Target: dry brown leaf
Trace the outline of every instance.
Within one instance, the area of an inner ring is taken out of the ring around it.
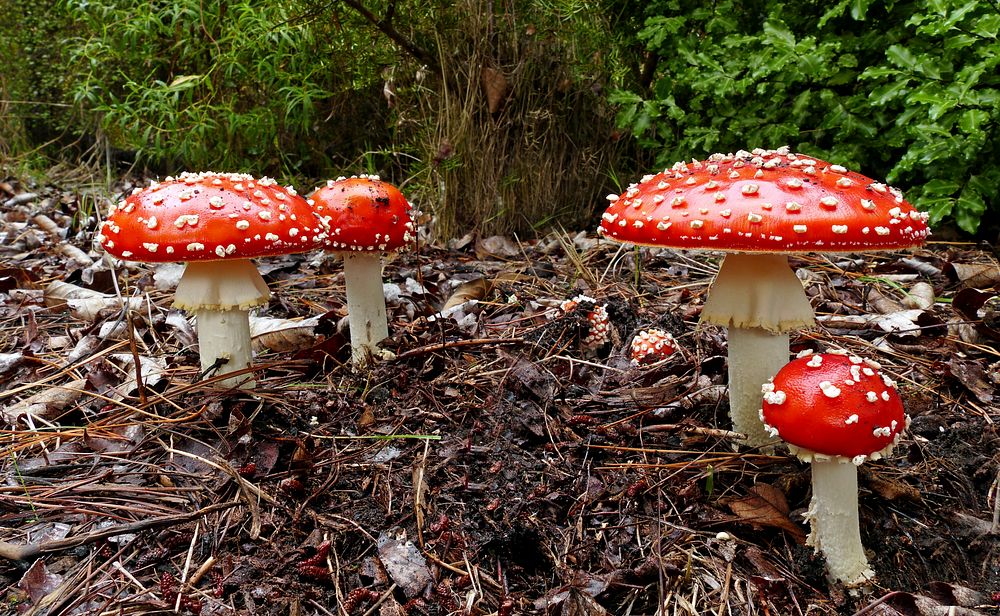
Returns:
[[[497,113],[500,109],[509,92],[510,87],[508,81],[501,71],[490,67],[483,67],[481,71],[481,82],[487,101],[488,113],[493,114]]]
[[[567,597],[563,603],[562,608],[560,613],[564,616],[606,616],[608,613],[593,597],[577,588],[571,586]]]
[[[932,307],[935,302],[935,293],[933,288],[929,283],[921,281],[913,285],[902,300],[903,307],[914,309],[926,310]]]
[[[793,536],[798,543],[805,543],[806,532],[789,518],[790,510],[784,495],[780,490],[768,484],[756,483],[749,491],[746,497],[729,501],[727,505],[740,520],[755,527],[772,527],[784,530]]]
[[[122,298],[88,289],[60,281],[54,281],[45,288],[44,299],[46,306],[57,309],[66,308],[72,313],[74,317],[81,320],[92,321],[96,319],[101,311],[108,309],[120,309],[124,303]],[[135,297],[127,299],[130,309],[144,311],[144,301],[140,298]]]
[[[45,564],[43,559],[39,558],[35,562],[24,574],[18,584],[19,588],[27,593],[30,598],[32,604],[37,605],[43,598],[56,590],[63,583],[63,576],[49,572]]]
[[[463,283],[456,287],[452,293],[445,302],[441,310],[442,314],[450,309],[463,304],[468,301],[485,299],[492,285],[484,278],[477,278]]]
[[[162,357],[149,357],[138,355],[143,385],[147,387],[155,387],[166,379],[167,361]],[[135,359],[131,353],[110,354],[109,359],[122,366],[127,372],[126,378],[119,387],[120,392],[127,394],[137,389],[137,381],[134,363]]]
[[[475,252],[478,259],[483,260],[490,260],[498,257],[503,258],[511,258],[519,256],[522,254],[521,250],[518,245],[508,237],[496,235],[476,240]]]
[[[86,379],[78,379],[62,385],[51,385],[42,391],[4,409],[0,410],[0,415],[5,423],[12,425],[16,423],[19,417],[27,414],[45,419],[51,417],[75,402],[82,396],[87,383]]]
[[[962,383],[981,403],[991,403],[994,398],[994,388],[987,380],[982,366],[979,362],[963,360],[953,356],[947,364],[950,373]]]
[[[992,601],[986,594],[967,587],[951,583],[934,581],[930,583],[930,589],[934,597],[946,604],[964,607],[973,607],[986,605]]]
[[[963,263],[948,263],[945,267],[945,272],[962,284],[963,287],[977,287],[981,288],[990,287],[1000,283],[1000,266],[994,263],[975,263],[971,264]]]
[[[383,533],[378,539],[378,556],[391,578],[403,591],[408,598],[420,595],[433,581],[433,577],[422,555],[416,545],[404,538],[397,538]]]
[[[866,475],[865,479],[869,488],[884,499],[890,501],[906,501],[918,503],[922,501],[921,495],[918,489],[904,482],[883,477],[873,472],[862,470]]]
[[[320,317],[316,316],[305,319],[286,319],[250,316],[250,330],[254,351],[259,352],[266,349],[281,353],[295,352],[310,347],[316,342],[317,336],[315,329],[320,321]]]

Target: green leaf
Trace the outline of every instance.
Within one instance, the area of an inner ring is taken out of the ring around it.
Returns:
[[[176,77],[175,77],[167,87],[168,90],[173,91],[183,91],[195,87],[204,76],[205,75],[181,75]]]
[[[958,182],[949,180],[935,179],[924,184],[922,188],[922,195],[933,195],[937,196],[944,195],[951,195],[958,191],[961,186]]]
[[[789,51],[793,50],[795,45],[795,36],[781,20],[769,20],[764,23],[763,29],[766,36],[772,44],[779,46]]]
[[[996,39],[1000,30],[1000,14],[996,13],[990,13],[979,17],[975,20],[972,29],[974,33],[985,38]]]
[[[942,220],[951,215],[954,208],[955,198],[945,197],[946,198],[922,199],[914,203],[920,209],[929,213],[929,224],[933,226],[937,224]]]
[[[917,65],[917,59],[908,49],[898,44],[894,44],[889,47],[886,52],[886,56],[895,66],[911,70],[915,70]]]
[[[971,234],[977,231],[982,216],[986,208],[985,203],[981,195],[968,184],[956,201],[954,210],[954,214],[956,222],[961,229]]]
[[[851,15],[853,19],[860,21],[864,21],[866,17],[868,8],[871,3],[871,0],[853,0],[851,7]]]
[[[982,110],[976,109],[970,109],[961,114],[958,125],[961,131],[967,134],[979,131],[982,125],[989,121],[990,117],[988,113]]]
[[[995,197],[1000,191],[1000,185],[997,181],[999,173],[994,168],[984,173],[974,175],[969,178],[967,185],[970,189],[981,195]]]
[[[869,96],[869,100],[872,104],[881,106],[895,99],[905,95],[908,91],[909,85],[908,80],[901,80],[882,85],[872,90]]]

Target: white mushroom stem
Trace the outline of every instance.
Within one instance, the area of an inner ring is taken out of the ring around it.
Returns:
[[[243,370],[252,363],[252,354],[248,310],[244,309],[221,310],[211,309],[200,309],[193,312],[196,316],[201,370],[205,371],[215,364],[219,358],[227,361],[218,367],[216,374],[223,374]],[[251,374],[241,375],[216,381],[220,387],[236,387],[251,389],[256,385]]]
[[[829,579],[849,585],[863,584],[875,578],[873,570],[869,567],[861,540],[858,513],[857,467],[849,460],[844,458],[822,459],[816,455],[812,462],[812,499],[806,515],[812,529],[806,543],[825,555]]]
[[[378,343],[388,337],[388,330],[385,300],[382,282],[382,269],[380,253],[360,252],[343,252],[346,291],[353,363],[357,365],[376,352]]]
[[[728,329],[728,368],[730,415],[736,432],[748,434],[747,445],[753,447],[769,447],[778,440],[767,434],[759,417],[762,397],[761,386],[776,374],[789,360],[790,339],[788,333],[772,333],[760,328],[734,328]]]
[[[216,374],[224,374],[248,368],[252,360],[249,320],[249,308],[268,302],[269,293],[265,282],[250,259],[235,259],[226,261],[193,261],[188,263],[176,290],[174,306],[196,314],[201,369],[206,370],[224,359]],[[218,386],[251,389],[256,385],[251,375],[242,374],[218,381]]]
[[[768,447],[776,441],[765,432],[758,416],[761,400],[761,385],[789,361],[789,337],[787,332],[813,326],[815,322],[812,309],[801,283],[789,266],[786,254],[732,253],[726,256],[712,285],[701,315],[701,321],[729,327],[729,358],[730,414],[736,431],[747,434],[749,447]]]

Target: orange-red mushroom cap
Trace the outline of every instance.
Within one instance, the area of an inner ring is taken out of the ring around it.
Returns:
[[[761,417],[767,430],[800,451],[800,456],[808,457],[812,454],[850,458],[855,464],[888,455],[909,422],[894,382],[880,372],[877,363],[847,354],[824,353],[804,355],[786,364],[769,383],[764,384]]]
[[[657,362],[670,356],[676,351],[676,342],[671,334],[663,330],[654,328],[641,331],[635,334],[630,345],[631,364],[636,365]]]
[[[401,192],[394,186],[380,180],[377,176],[360,176],[328,181],[326,186],[318,189],[310,196],[309,201],[328,225],[330,232],[327,242],[327,249],[344,251],[389,252],[405,247],[415,240],[414,225],[410,215],[411,206]]]
[[[204,172],[182,174],[137,190],[123,201],[113,206],[99,232],[97,239],[108,253],[123,259],[145,262],[193,261],[247,258],[301,252],[322,246],[326,238],[326,227],[303,197],[267,178],[257,179],[250,175]]]
[[[784,149],[743,151],[732,154],[714,154],[706,161],[677,164],[659,174],[646,176],[621,195],[609,195],[610,205],[604,213],[598,231],[607,238],[620,242],[664,247],[749,252],[799,253],[804,252],[845,252],[876,249],[897,249],[921,244],[928,234],[927,215],[905,201],[900,191],[837,165]]]

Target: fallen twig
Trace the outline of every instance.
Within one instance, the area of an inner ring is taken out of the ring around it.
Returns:
[[[522,338],[495,339],[486,338],[480,339],[459,340],[428,345],[420,347],[398,354],[394,359],[398,360],[406,358],[435,352],[452,348],[465,348],[475,346],[522,344],[526,341]]]

